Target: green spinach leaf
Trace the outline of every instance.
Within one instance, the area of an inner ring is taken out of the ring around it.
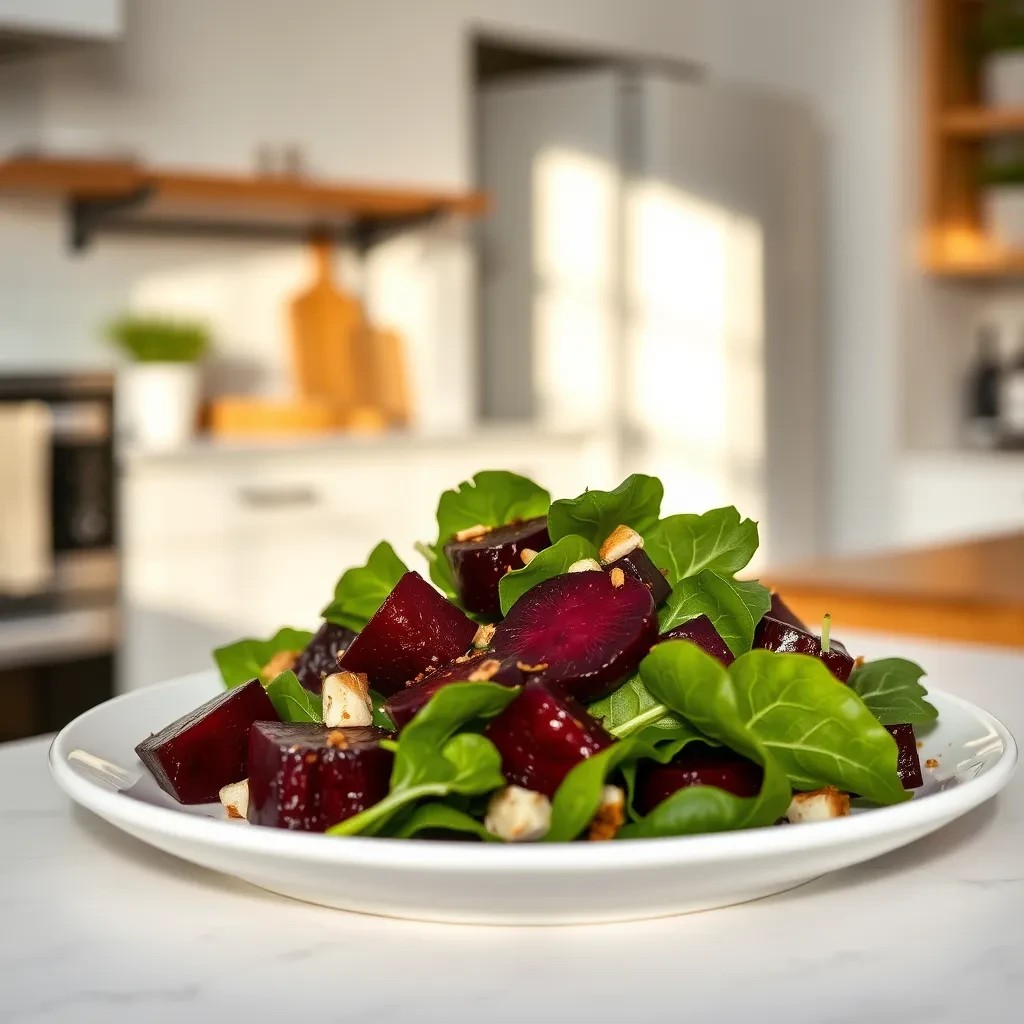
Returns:
[[[750,650],[757,624],[771,606],[770,592],[757,581],[740,581],[709,568],[676,582],[669,597],[659,612],[659,625],[661,633],[703,614],[709,618],[732,653],[737,656]]]
[[[498,714],[518,695],[518,689],[485,682],[452,683],[438,691],[402,732],[394,745],[395,757],[388,796],[359,814],[328,829],[332,835],[379,834],[397,812],[424,798],[445,796],[449,794],[481,795],[504,785],[500,754],[490,741],[476,733],[458,731],[480,721]]]
[[[699,741],[713,747],[720,746],[718,742],[698,732],[694,727],[679,718],[679,725],[674,729],[662,729],[648,728],[636,738],[645,745],[643,758],[630,759],[623,764],[622,771],[626,792],[626,806],[629,817],[635,821],[641,818],[634,808],[637,770],[641,759],[653,760],[661,764],[667,764],[691,742]]]
[[[333,601],[322,610],[322,616],[328,621],[359,632],[376,612],[394,587],[408,569],[389,543],[381,542],[371,552],[365,565],[348,569],[336,584]]]
[[[645,536],[645,550],[657,566],[668,570],[668,581],[673,584],[682,579],[693,576],[705,569],[710,569],[724,576],[734,575],[748,564],[757,549],[759,541],[757,524],[749,519],[742,520],[736,508],[732,506],[709,511],[701,515],[688,514],[674,515],[663,519]]]
[[[522,595],[543,581],[565,573],[574,562],[587,558],[597,558],[597,548],[584,538],[572,535],[563,538],[538,553],[528,565],[506,574],[499,582],[499,594],[502,614],[507,615],[510,609]]]
[[[263,669],[274,655],[283,651],[303,651],[314,635],[308,631],[285,627],[267,640],[248,638],[242,639],[214,650],[213,655],[226,687],[231,689],[257,677],[266,685],[271,681],[262,676]]]
[[[441,802],[434,801],[420,805],[393,830],[388,830],[387,835],[396,838],[409,838],[425,831],[457,832],[471,834],[487,842],[499,842],[498,838],[487,831],[483,824],[475,818],[463,811]]]
[[[265,689],[281,721],[291,723],[309,723],[322,724],[322,700],[303,687],[294,673],[289,670],[278,675]]]
[[[471,480],[462,482],[454,489],[445,491],[440,498],[437,511],[438,534],[433,546],[417,545],[428,561],[431,579],[451,600],[458,600],[450,567],[444,552],[444,546],[456,532],[477,525],[493,527],[517,520],[524,520],[548,514],[550,496],[547,491],[528,478],[505,471],[480,471]]]
[[[914,662],[899,658],[888,658],[862,664],[854,669],[849,681],[850,688],[857,693],[882,725],[909,723],[917,725],[933,722],[938,716],[938,711],[927,699],[927,690],[919,682],[925,671]]]
[[[588,706],[588,711],[592,716],[601,720],[606,730],[621,738],[648,728],[671,730],[677,729],[682,724],[677,716],[673,715],[665,705],[658,702],[651,696],[638,674],[629,679],[610,695]]]
[[[598,547],[618,525],[627,525],[644,536],[654,528],[658,521],[663,495],[663,485],[658,478],[634,473],[612,491],[589,490],[574,499],[561,499],[552,503],[548,516],[548,529],[551,540],[555,542],[569,535],[579,535]]]
[[[393,732],[395,728],[394,724],[387,713],[384,709],[385,697],[374,690],[370,690],[369,694],[371,702],[373,716],[372,725]]]

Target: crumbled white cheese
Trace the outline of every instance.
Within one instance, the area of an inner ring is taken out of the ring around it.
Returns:
[[[603,542],[599,551],[599,556],[603,564],[608,564],[616,561],[637,549],[645,547],[643,539],[636,531],[625,525],[618,525]]]
[[[219,790],[219,800],[225,808],[229,818],[247,818],[247,813],[249,798],[249,789],[248,779],[226,785]]]
[[[323,719],[326,726],[336,728],[372,725],[373,713],[366,674],[341,671],[326,677],[323,682]]]
[[[491,798],[484,821],[485,828],[494,835],[508,842],[525,842],[539,840],[549,831],[551,820],[551,804],[546,795],[513,785],[501,790]]]
[[[850,796],[830,786],[816,791],[794,794],[786,816],[791,823],[798,823],[827,820],[849,815],[850,811]]]
[[[592,571],[600,571],[602,567],[600,563],[595,559],[591,558],[586,558],[577,561],[571,564],[566,571],[568,573],[574,573]]]

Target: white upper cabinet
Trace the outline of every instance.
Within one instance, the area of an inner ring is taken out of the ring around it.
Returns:
[[[117,39],[123,33],[123,0],[0,0],[0,35],[15,44],[20,36],[35,42],[49,39],[60,40],[74,39],[104,41]]]

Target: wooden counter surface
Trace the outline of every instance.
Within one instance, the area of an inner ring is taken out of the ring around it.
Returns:
[[[884,631],[954,641],[964,641],[1024,648],[1024,533],[1013,533],[947,545],[862,556],[826,558],[764,572],[762,582],[781,593],[789,605],[809,623],[818,623],[826,612],[832,613],[834,633],[840,639],[845,628]]]

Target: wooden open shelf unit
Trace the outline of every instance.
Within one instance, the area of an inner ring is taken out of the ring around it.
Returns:
[[[69,243],[74,250],[84,249],[97,232],[110,231],[181,236],[235,237],[291,241],[323,236],[349,242],[364,250],[385,235],[446,215],[479,216],[487,207],[486,197],[480,192],[450,193],[399,187],[360,186],[281,176],[246,176],[157,169],[126,161],[76,160],[25,156],[0,161],[0,197],[31,196],[57,198],[66,204],[69,222]]]
[[[925,185],[925,208],[921,258],[925,268],[937,274],[968,277],[1024,276],[1024,251],[1002,249],[990,238],[983,221],[979,175],[985,141],[994,137],[1024,133],[1024,108],[989,108],[981,102],[977,68],[969,50],[973,29],[983,6],[975,0],[924,0],[923,45],[923,162]]]

